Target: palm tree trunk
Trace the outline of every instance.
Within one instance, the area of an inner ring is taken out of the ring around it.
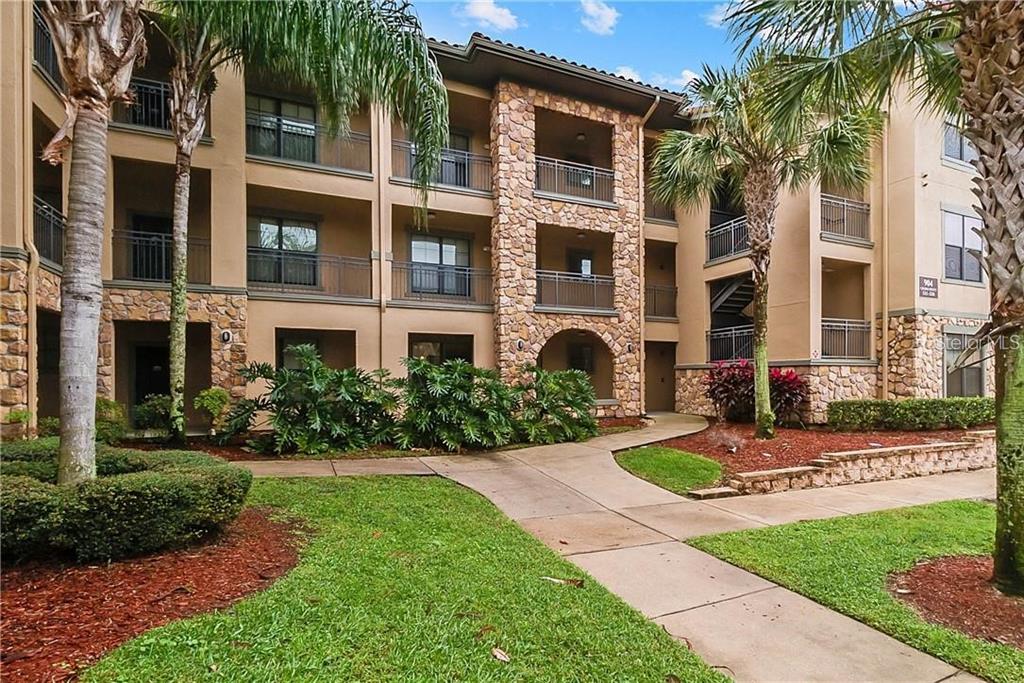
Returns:
[[[73,135],[68,198],[68,216],[61,287],[62,311],[60,326],[60,414],[61,434],[59,455],[58,484],[75,484],[95,477],[95,408],[97,388],[98,335],[102,303],[101,255],[103,246],[108,164],[107,153],[107,112],[83,107],[78,112]]]
[[[179,147],[176,152],[172,236],[172,256],[169,323],[170,329],[169,373],[170,377],[170,436],[173,441],[184,443],[185,439],[184,393],[185,379],[187,312],[187,251],[191,156]]]
[[[774,169],[762,169],[750,168],[743,181],[743,193],[746,212],[753,285],[753,327],[755,438],[762,439],[774,438],[776,417],[771,407],[767,350],[768,330],[768,273],[775,228],[775,218],[778,201],[779,173]]]
[[[993,340],[996,349],[997,501],[997,528],[994,553],[994,582],[1005,592],[1024,593],[1024,246],[1024,158],[1019,151],[1024,147],[1021,105],[1024,100],[1024,54],[1019,47],[1024,39],[1024,4],[1010,0],[994,2],[959,2],[963,30],[954,47],[961,66],[961,103],[968,117],[966,134],[978,151],[976,185],[986,247],[984,256],[990,280]]]

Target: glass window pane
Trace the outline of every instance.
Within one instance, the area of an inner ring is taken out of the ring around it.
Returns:
[[[983,387],[983,377],[980,365],[962,368],[962,384],[961,388],[964,396],[981,396],[984,394]]]
[[[968,252],[965,252],[963,266],[963,279],[974,282],[982,282],[982,271],[981,264],[977,257]]]
[[[317,231],[315,227],[309,224],[303,223],[290,223],[282,226],[282,248],[286,250],[305,252],[317,252]]]
[[[976,249],[980,251],[982,247],[982,238],[978,231],[982,229],[982,223],[980,219],[972,217],[964,217],[964,245],[969,248]]]
[[[944,233],[945,245],[963,246],[963,216],[955,213],[943,211],[943,217]]]
[[[440,263],[440,247],[439,240],[435,238],[421,236],[413,237],[411,249],[411,258],[414,263],[425,263],[436,264]]]
[[[961,159],[961,135],[954,125],[945,124],[944,129],[944,141],[943,154],[948,157],[956,159]]]
[[[945,257],[944,261],[945,265],[945,277],[955,279],[962,279],[963,275],[962,268],[962,251],[959,247],[946,245],[945,250]]]
[[[978,159],[977,151],[973,144],[965,138],[963,140],[963,160],[967,162],[972,162]]]
[[[279,243],[280,227],[278,222],[274,219],[260,218],[258,228],[259,232],[257,246],[268,249],[275,249],[279,247]]]

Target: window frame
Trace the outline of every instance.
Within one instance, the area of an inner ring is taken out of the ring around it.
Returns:
[[[455,358],[461,358],[470,364],[474,364],[475,348],[475,335],[454,333],[450,334],[438,333],[409,332],[407,336],[407,355],[411,357],[426,358],[432,362],[442,363]],[[413,356],[413,345],[417,343],[434,343],[438,345],[438,360],[434,361],[425,356]],[[456,341],[463,343],[468,342],[468,358],[446,352],[446,346]]]
[[[943,330],[942,335],[943,346],[942,353],[942,363],[943,397],[983,397],[987,395],[986,388],[986,374],[985,351],[984,345],[979,345],[976,351],[977,360],[974,364],[960,368],[956,370],[961,376],[960,382],[961,392],[956,394],[950,394],[949,381],[950,377],[949,362],[950,346],[949,339],[955,337],[961,340],[960,350],[956,350],[957,356],[964,348],[962,344],[969,342],[973,336],[973,332],[954,330]],[[964,382],[963,373],[968,370],[978,371],[979,377],[980,394],[969,394],[963,393]]]
[[[971,150],[976,160],[977,156],[977,151],[971,142],[967,139],[962,130],[956,123],[947,120],[943,122],[942,134],[941,157],[946,161],[975,170],[972,159],[968,159],[967,150]],[[946,141],[946,137],[949,131],[953,131],[957,135],[959,148],[957,156],[950,156],[947,152]]]
[[[979,276],[977,280],[965,277],[967,258],[972,257],[968,250],[967,242],[968,228],[965,219],[972,219],[981,223],[981,219],[972,211],[943,205],[940,209],[940,223],[942,251],[942,281],[952,284],[977,287],[985,287],[987,282],[986,275],[981,260],[984,256],[984,240],[981,239],[981,253],[977,259]],[[946,221],[947,215],[958,217],[960,221],[960,238],[961,244],[957,245],[948,243]],[[959,276],[949,275],[947,267],[947,251],[949,247],[959,248],[960,252]]]

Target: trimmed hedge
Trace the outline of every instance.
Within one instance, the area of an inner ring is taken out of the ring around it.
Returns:
[[[993,398],[981,397],[952,397],[937,399],[861,400],[832,401],[828,407],[828,425],[839,430],[925,430],[947,428],[968,428],[992,423],[995,419],[995,404]]]
[[[97,457],[98,478],[75,486],[55,486],[57,439],[42,439],[6,446],[0,466],[0,514],[4,518],[0,537],[0,552],[9,560],[69,553],[80,561],[104,561],[179,546],[225,526],[238,516],[251,483],[251,473],[214,457],[190,451],[140,451],[100,447]]]

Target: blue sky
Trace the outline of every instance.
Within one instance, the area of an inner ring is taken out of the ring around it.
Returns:
[[[463,44],[475,30],[495,38],[678,91],[703,63],[718,66],[733,63],[735,51],[721,22],[727,3],[684,1],[671,2],[591,0],[527,1],[499,0],[473,0],[457,2],[426,0],[413,0],[428,35],[451,42]]]

